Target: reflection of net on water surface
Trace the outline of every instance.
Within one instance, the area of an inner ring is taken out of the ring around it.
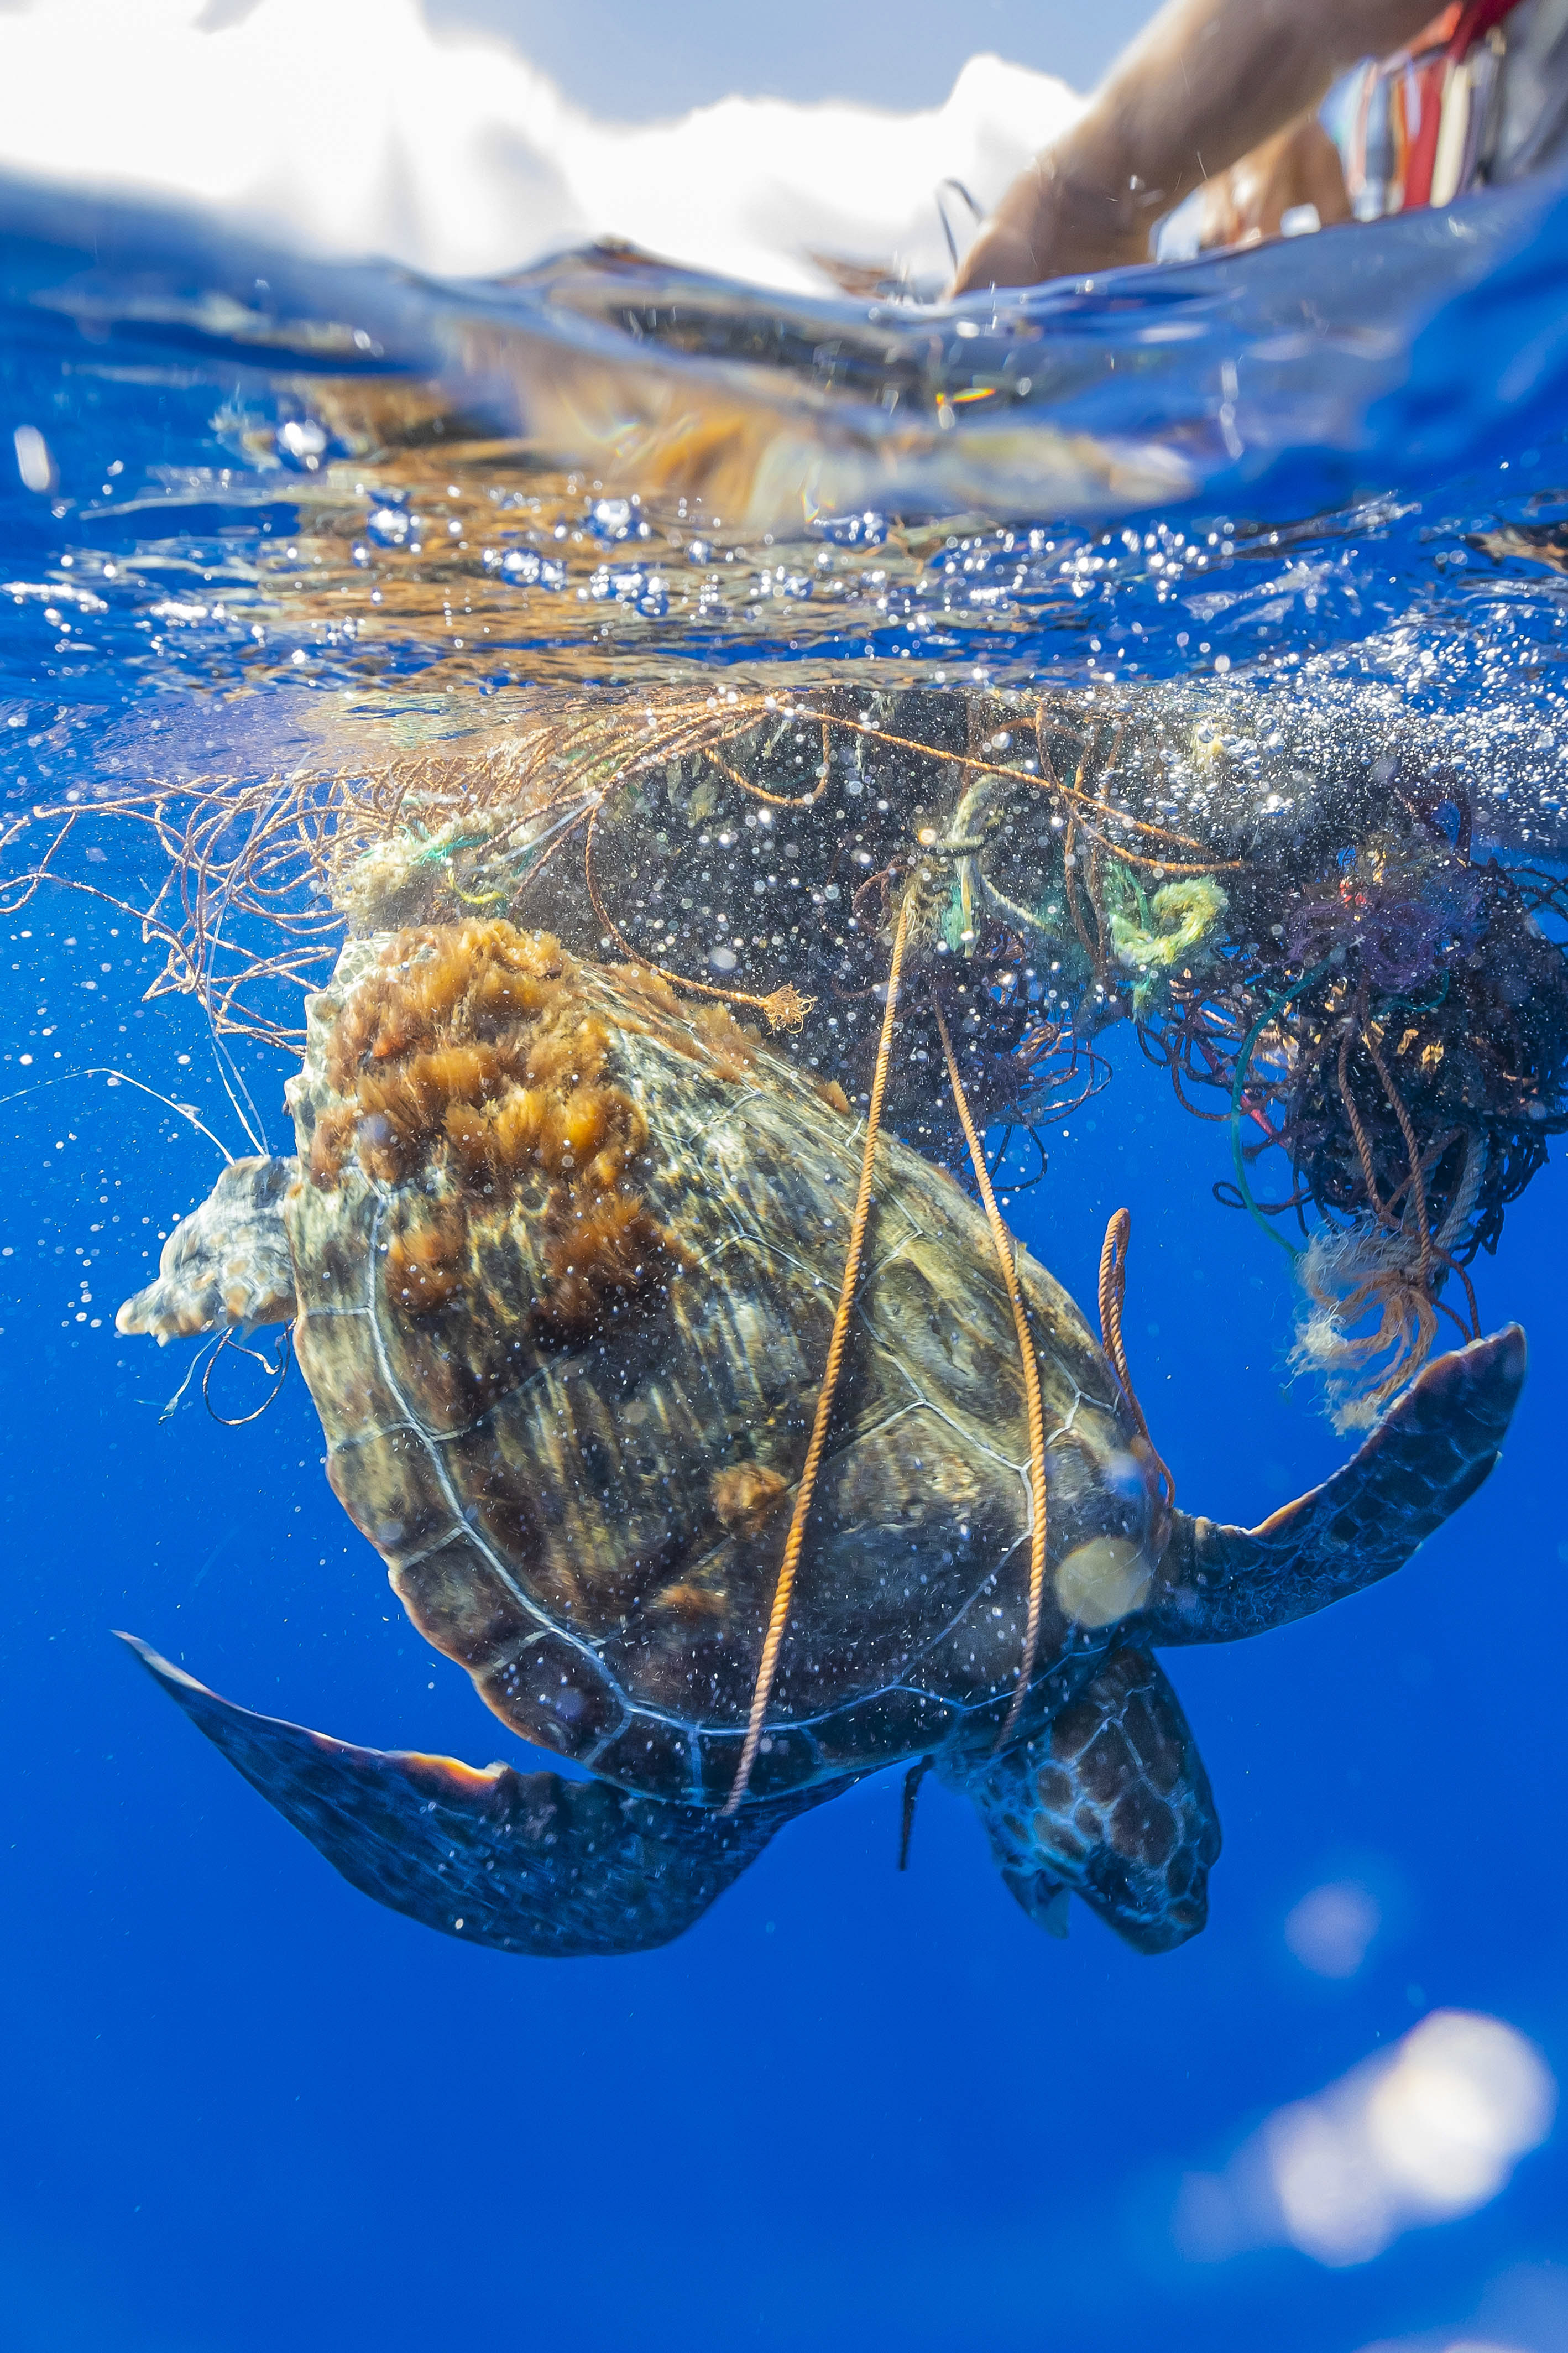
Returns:
[[[1227,1126],[1235,1176],[1215,1188],[1295,1250],[1309,1307],[1297,1360],[1324,1377],[1341,1419],[1366,1419],[1393,1396],[1431,1347],[1441,1317],[1476,1326],[1468,1273],[1568,1118],[1568,997],[1562,950],[1542,923],[1565,912],[1556,878],[1472,855],[1468,802],[1386,769],[1314,779],[1223,744],[1215,728],[1172,700],[830,687],[797,692],[535,700],[457,748],[415,750],[370,769],[301,767],[284,778],[222,779],[44,812],[12,836],[12,908],[47,875],[112,895],[76,858],[82,827],[130,820],[156,845],[159,885],[132,908],[168,950],[160,988],[197,993],[217,1029],[295,1043],[289,995],[321,985],[343,934],[495,917],[553,932],[579,956],[646,965],[680,991],[726,1002],[834,1097],[863,1110],[871,1090],[895,922],[906,930],[903,985],[884,1105],[888,1127],[973,1182],[942,1033],[945,1026],[969,1107],[1011,1192],[1044,1172],[1043,1134],[1109,1083],[1104,1033],[1126,1018],[1187,1110]],[[1468,1317],[1442,1296],[1452,1276]]]

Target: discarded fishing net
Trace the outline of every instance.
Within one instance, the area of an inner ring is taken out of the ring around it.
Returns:
[[[1480,1250],[1495,1250],[1507,1209],[1547,1161],[1547,1139],[1568,1124],[1568,970],[1561,945],[1542,926],[1568,905],[1560,878],[1472,859],[1463,811],[1450,836],[1432,807],[1395,794],[1381,825],[1351,841],[1331,825],[1270,865],[1249,860],[1231,881],[1226,951],[1199,983],[1175,978],[1156,1017],[1139,1025],[1144,1050],[1166,1066],[1185,1107],[1230,1126],[1234,1176],[1214,1188],[1294,1247],[1305,1303],[1293,1361],[1322,1377],[1336,1427],[1368,1426],[1428,1354],[1442,1316],[1468,1335],[1479,1327],[1469,1267]],[[1267,1197],[1258,1163],[1275,1152],[1285,1180]],[[1451,1277],[1464,1299],[1463,1319],[1444,1294]]]
[[[1295,1251],[1305,1300],[1296,1361],[1321,1377],[1341,1425],[1373,1420],[1426,1357],[1442,1317],[1478,1329],[1468,1271],[1568,1120],[1568,967],[1557,936],[1568,902],[1552,875],[1476,856],[1463,786],[1356,765],[1352,751],[1305,772],[1297,750],[1272,760],[1227,710],[1167,695],[1030,696],[829,686],[789,699],[732,691],[697,699],[535,702],[457,751],[399,756],[371,771],[310,769],[44,812],[13,839],[12,909],[47,875],[79,881],[78,830],[105,813],[153,835],[163,881],[134,910],[169,951],[161,987],[197,992],[219,1028],[297,1044],[289,992],[320,985],[342,936],[487,916],[548,927],[573,955],[645,966],[685,997],[723,1005],[804,1069],[830,1103],[869,1107],[895,934],[903,942],[900,1022],[884,1078],[886,1126],[973,1183],[961,1097],[1011,1192],[1044,1171],[1043,1128],[1067,1119],[1110,1081],[1105,1033],[1127,1020],[1189,1111],[1229,1126],[1233,1176],[1215,1188]]]

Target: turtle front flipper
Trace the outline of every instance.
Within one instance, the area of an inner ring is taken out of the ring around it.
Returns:
[[[1148,1955],[1171,1950],[1200,1931],[1207,1916],[1206,1872],[1220,1852],[1221,1834],[1206,1775],[1176,1694],[1157,1663],[1145,1651],[1123,1647],[1108,1655],[1093,1678],[1036,1737],[1004,1753],[963,1786],[975,1803],[1006,1883],[1025,1911],[1051,1934],[1066,1936],[1068,1892],[1076,1893],[1129,1943]]]
[[[446,1757],[363,1748],[228,1704],[132,1636],[122,1636],[161,1685],[262,1795],[355,1887],[385,1905],[451,1936],[509,1952],[554,1957],[619,1954],[657,1947],[679,1936],[742,1871],[801,1800],[749,1805],[733,1820],[629,1795],[609,1785],[493,1765],[481,1771]]]
[[[175,1225],[163,1246],[157,1280],[120,1306],[115,1321],[121,1334],[153,1333],[162,1345],[172,1338],[290,1321],[296,1314],[294,1271],[282,1211],[283,1198],[299,1176],[296,1157],[251,1157],[235,1159],[222,1171],[206,1200]]]
[[[1140,1628],[1145,1639],[1163,1645],[1231,1640],[1270,1630],[1317,1610],[1392,1573],[1483,1482],[1494,1465],[1517,1402],[1526,1370],[1526,1342],[1521,1327],[1514,1325],[1430,1361],[1348,1465],[1250,1531],[1179,1514]]]

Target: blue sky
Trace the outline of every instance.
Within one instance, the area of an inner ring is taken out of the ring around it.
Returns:
[[[969,56],[984,49],[1059,76],[1079,90],[1093,85],[1125,40],[1154,12],[1148,0],[1101,0],[1092,11],[1058,0],[970,0],[963,8],[942,0],[796,0],[785,10],[735,5],[735,0],[683,0],[678,8],[651,9],[644,0],[577,0],[567,9],[550,0],[426,0],[431,21],[503,31],[574,99],[601,115],[630,120],[658,119],[735,92],[807,100],[837,96],[904,110],[939,102]]]

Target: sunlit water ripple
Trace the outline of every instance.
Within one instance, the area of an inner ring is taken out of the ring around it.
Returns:
[[[94,713],[219,689],[292,689],[266,723],[285,737],[302,719],[298,692],[345,691],[363,707],[566,680],[650,683],[717,669],[872,675],[1121,689],[1173,681],[1357,707],[1494,764],[1503,745],[1515,797],[1554,776],[1568,467],[1559,430],[1568,346],[1555,285],[1568,248],[1568,198],[1543,185],[1242,256],[931,310],[768,296],[624,252],[574,255],[507,281],[444,284],[392,266],[307,263],[187,217],[10,186],[3,191],[3,375],[8,420],[42,437],[31,491],[7,465],[0,516],[16,575],[0,586],[0,684],[26,738]],[[1541,847],[1553,813],[1538,806],[1528,818]],[[39,762],[8,761],[24,789]]]

